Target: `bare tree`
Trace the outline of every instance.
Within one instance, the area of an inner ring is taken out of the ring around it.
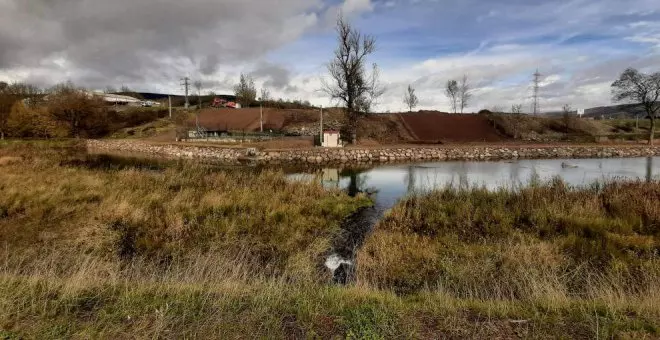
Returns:
[[[92,94],[83,89],[76,88],[71,82],[54,87],[48,97],[48,110],[55,119],[61,122],[66,123],[69,127],[69,135],[75,137],[79,137],[83,131],[89,135],[97,135],[99,130],[103,130],[107,124],[107,117],[105,114],[105,105],[100,97]]]
[[[358,112],[359,112],[365,115],[370,114],[377,107],[379,98],[383,95],[386,90],[386,88],[379,83],[380,71],[376,63],[372,63],[372,74],[368,77],[369,83],[367,87],[367,92],[362,98],[358,107]]]
[[[30,105],[34,105],[36,100],[39,98],[42,93],[40,89],[35,86],[29,84],[17,83],[9,84],[4,82],[0,82],[0,139],[3,139],[8,132],[7,124],[12,108],[17,101],[26,100]]]
[[[239,83],[234,87],[235,94],[239,103],[244,107],[248,107],[256,100],[257,92],[256,87],[254,81],[252,77],[248,75],[241,74]]]
[[[564,104],[562,108],[564,124],[567,133],[568,132],[569,132],[571,128],[572,119],[571,115],[572,115],[573,110],[570,104]]]
[[[263,103],[266,103],[271,100],[270,95],[270,91],[266,88],[265,87],[261,89],[260,101]]]
[[[628,68],[621,74],[619,79],[612,84],[613,102],[622,102],[622,101],[640,104],[643,107],[651,122],[651,126],[649,136],[649,144],[653,146],[655,130],[655,122],[660,110],[660,72],[649,74],[644,74],[633,68]]]
[[[514,139],[518,139],[520,136],[520,129],[521,121],[520,123],[521,118],[520,117],[516,117],[516,118],[510,120],[513,131],[513,135]],[[511,108],[511,111],[512,115],[516,115],[517,116],[522,114],[523,106],[522,104],[513,104]]]
[[[200,111],[202,108],[201,94],[202,88],[202,82],[200,81],[195,81],[194,84],[193,84],[197,92],[198,104]]]
[[[491,107],[490,111],[493,113],[501,113],[505,112],[505,107],[503,105],[499,105],[499,104]]]
[[[471,86],[469,83],[468,76],[464,75],[459,85],[459,103],[461,115],[463,113],[465,108],[467,108],[472,97],[472,91]]]
[[[446,85],[445,91],[445,95],[447,96],[450,101],[451,107],[451,109],[453,113],[457,113],[460,90],[457,81],[453,80],[449,80]]]
[[[330,76],[330,81],[323,80],[323,90],[334,100],[339,101],[346,109],[346,124],[345,128],[350,134],[351,141],[355,144],[357,140],[357,121],[360,116],[367,115],[376,104],[378,98],[385,90],[379,86],[378,78],[379,74],[377,66],[373,65],[370,76],[366,71],[367,57],[375,51],[376,45],[376,39],[369,35],[363,34],[340,16],[337,21],[336,30],[338,37],[338,46],[335,51],[333,59],[327,66]]]
[[[415,93],[415,89],[410,85],[409,85],[405,94],[404,95],[403,101],[409,109],[409,112],[413,112],[411,111],[417,106],[419,101],[418,98]]]

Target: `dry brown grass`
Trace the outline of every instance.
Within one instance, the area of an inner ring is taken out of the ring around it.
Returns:
[[[286,182],[281,173],[223,170],[198,164],[84,157],[67,142],[26,143],[0,143],[0,157],[23,157],[23,161],[2,167],[0,181],[0,338],[220,338],[224,339],[255,338],[548,338],[552,337],[593,338],[659,336],[657,280],[623,287],[629,264],[626,255],[618,255],[616,269],[605,276],[581,276],[584,270],[559,278],[556,269],[565,267],[568,254],[554,242],[534,238],[529,230],[502,235],[493,227],[476,242],[470,234],[441,237],[435,223],[424,225],[435,233],[411,232],[426,215],[394,213],[387,220],[388,225],[398,224],[397,230],[380,228],[373,236],[359,258],[360,282],[346,287],[328,285],[329,273],[320,267],[340,220],[366,201],[362,198],[352,199],[337,191],[325,191],[318,185]],[[654,215],[655,208],[638,195],[652,193],[617,186],[608,202],[609,211],[623,216]],[[612,242],[630,249],[648,249],[658,240],[622,233]],[[397,295],[391,284],[377,283],[383,276],[365,276],[375,269],[388,271],[386,275],[410,286],[409,294]],[[438,267],[448,270],[454,280],[442,287],[434,274]],[[598,202],[583,194],[575,197],[588,203],[568,216],[594,208]],[[565,283],[576,279],[590,289],[568,289]],[[480,217],[507,221],[497,213]],[[615,213],[628,210],[628,203],[639,207],[629,213]],[[546,214],[562,211],[556,207],[543,210]],[[658,278],[650,270],[645,277]],[[405,211],[420,211],[408,205]],[[496,199],[490,205],[499,207]]]
[[[616,318],[632,313],[649,321],[656,337],[660,321],[660,237],[660,183],[617,183],[580,189],[556,181],[550,184],[514,191],[489,192],[483,188],[461,191],[447,189],[409,198],[395,207],[379,225],[358,254],[358,280],[360,285],[416,296],[420,294],[445,296],[449,298],[499,306],[504,302],[531,307],[541,305],[553,311],[570,309],[577,315],[595,307]]]
[[[490,119],[497,129],[506,135],[517,139],[530,140],[547,140],[552,141],[557,140],[594,141],[593,137],[606,135],[611,132],[610,127],[598,121],[583,119],[572,117],[568,120],[561,118],[536,117],[525,115],[509,115],[500,114],[490,116]]]

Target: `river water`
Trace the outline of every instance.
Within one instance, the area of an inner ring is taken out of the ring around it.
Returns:
[[[492,190],[499,188],[517,188],[526,186],[533,182],[543,182],[558,177],[571,185],[581,186],[599,182],[622,180],[639,180],[643,181],[660,180],[660,157],[643,158],[577,159],[527,160],[484,162],[436,162],[384,165],[359,170],[348,168],[328,168],[288,174],[290,180],[319,181],[326,187],[335,187],[347,190],[352,195],[361,192],[370,193],[374,203],[374,207],[360,211],[343,225],[344,235],[335,242],[334,250],[328,257],[325,264],[334,272],[335,281],[342,282],[350,280],[356,250],[360,247],[371,229],[388,209],[392,208],[398,201],[410,194],[422,193],[437,188],[453,187],[457,188],[484,187]]]

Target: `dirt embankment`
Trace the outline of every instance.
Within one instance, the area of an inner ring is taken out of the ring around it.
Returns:
[[[200,111],[198,117],[200,125],[208,130],[223,130],[246,131],[256,131],[260,130],[261,112],[260,108],[248,108],[244,109],[207,109]],[[269,109],[263,109],[264,129],[280,129],[284,124],[284,118],[281,112]],[[187,123],[191,125],[196,124],[195,120],[191,120]]]
[[[438,142],[460,143],[483,142],[502,142],[510,139],[501,134],[486,117],[479,115],[453,115],[434,112],[422,112],[418,113],[402,113],[397,115],[401,121],[417,142],[437,143]]]

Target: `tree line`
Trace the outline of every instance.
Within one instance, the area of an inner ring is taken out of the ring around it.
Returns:
[[[124,127],[137,125],[163,117],[167,114],[167,110],[156,111],[152,110],[128,110],[124,112],[118,112],[107,106],[101,97],[94,94],[69,82],[45,89],[29,84],[0,82],[0,138],[54,138],[79,137],[88,138],[101,137]]]

